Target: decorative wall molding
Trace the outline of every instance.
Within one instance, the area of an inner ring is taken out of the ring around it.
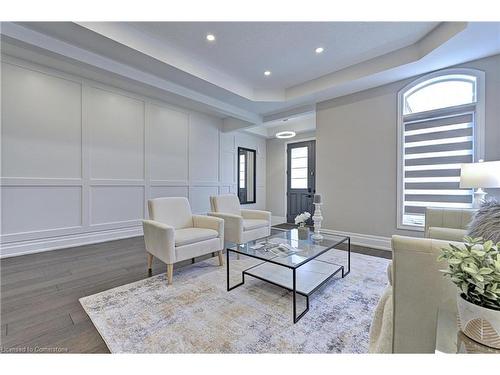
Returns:
[[[383,250],[390,251],[392,252],[391,239],[392,238],[379,236],[349,232],[340,231],[327,229],[321,229],[321,232],[327,234],[345,236],[350,236],[352,244],[357,245]]]
[[[46,165],[47,177],[24,176],[16,169],[17,165],[14,159],[10,159],[11,176],[1,176],[2,191],[9,187],[9,210],[4,212],[1,240],[2,246],[1,257],[44,251],[141,235],[140,220],[148,216],[147,200],[154,196],[185,196],[191,201],[193,213],[206,213],[209,209],[208,194],[236,193],[236,145],[265,150],[265,140],[239,132],[222,133],[222,119],[176,107],[150,98],[7,56],[2,55],[2,66],[8,66],[12,75],[9,86],[2,86],[13,100],[23,101],[23,90],[29,92],[30,86],[17,87],[12,81],[28,77],[65,98],[57,88],[67,81],[80,86],[81,90],[71,92],[80,96],[78,113],[80,125],[76,142],[81,159],[78,170],[65,168],[65,174],[59,174],[59,164]],[[64,125],[66,120],[50,102],[48,107],[40,107],[32,117],[25,117],[19,108],[11,109],[9,118],[10,128],[4,126],[2,145],[10,145],[9,131],[15,132],[14,124],[33,124],[37,122],[36,113],[47,119],[54,118]],[[265,208],[265,178],[258,180],[257,204],[248,206]],[[35,206],[26,204],[17,211],[18,199],[27,195],[20,189],[33,189]],[[59,199],[59,193],[75,187],[80,188],[78,202],[71,198]],[[57,135],[59,130],[50,126],[51,122],[46,120],[41,139],[52,139],[51,135]],[[36,160],[37,154],[28,149],[24,169]],[[265,177],[265,153],[259,155],[261,169],[257,174]],[[153,140],[164,138],[169,147],[164,148],[161,140],[154,149]],[[44,191],[49,200],[45,202],[37,197],[40,191]],[[127,117],[116,115],[112,108],[123,110]],[[115,121],[123,122],[123,127],[117,128]],[[127,169],[128,161],[134,166],[133,170]],[[52,142],[51,147],[65,144]],[[27,218],[28,224],[22,224]]]

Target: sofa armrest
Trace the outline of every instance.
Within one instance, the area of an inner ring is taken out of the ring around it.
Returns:
[[[270,222],[271,222],[271,212],[262,210],[242,209],[241,210],[241,214],[244,219],[257,219],[266,220]]]
[[[213,216],[197,215],[192,215],[193,221],[193,226],[197,228],[203,228],[215,230],[219,233],[219,237],[223,238],[224,232],[224,220],[221,218]]]
[[[171,264],[175,263],[175,229],[168,225],[152,220],[143,220],[143,227],[146,250],[151,254],[166,263]]]
[[[428,234],[429,238],[434,239],[448,241],[463,242],[464,237],[467,235],[467,231],[463,229],[448,228],[442,227],[428,227]]]

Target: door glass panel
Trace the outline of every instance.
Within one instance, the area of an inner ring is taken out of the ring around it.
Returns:
[[[291,155],[292,159],[299,158],[307,158],[308,154],[308,147],[296,147],[298,148],[294,148],[291,150],[292,154]]]
[[[308,147],[299,147],[291,149],[291,189],[307,189],[308,185]]]
[[[307,179],[307,168],[295,168],[297,169],[292,169],[292,179],[303,178],[303,179]]]
[[[291,179],[291,188],[294,189],[307,189],[307,178],[303,179]]]

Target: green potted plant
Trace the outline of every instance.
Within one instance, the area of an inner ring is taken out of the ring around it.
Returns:
[[[449,267],[442,271],[459,288],[459,295],[457,301],[459,320],[459,327],[465,335],[482,344],[495,348],[500,349],[500,243],[495,244],[491,241],[483,242],[482,238],[465,237],[463,247],[450,244],[447,248],[443,248],[437,261],[445,260]]]

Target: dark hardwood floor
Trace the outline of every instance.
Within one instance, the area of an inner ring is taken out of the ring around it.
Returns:
[[[38,352],[109,353],[108,349],[78,301],[79,298],[100,292],[115,287],[143,279],[147,277],[145,249],[142,236],[127,239],[3,259],[0,263],[1,285],[1,317],[1,336],[0,348],[2,352]],[[390,252],[352,246],[353,251],[377,256],[390,257]],[[153,274],[165,272],[167,267],[156,259],[153,264]],[[175,266],[177,269],[192,262],[187,261]]]

